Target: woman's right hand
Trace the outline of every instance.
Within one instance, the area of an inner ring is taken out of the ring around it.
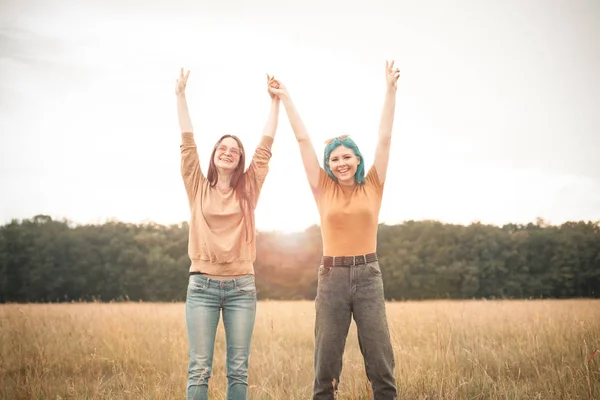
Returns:
[[[273,77],[270,78],[268,86],[269,93],[275,96],[276,96],[282,100],[285,98],[289,98],[289,93],[286,87],[278,80]]]
[[[176,81],[175,93],[177,96],[181,96],[185,95],[185,90],[188,78],[191,72],[188,70],[184,77],[184,70],[182,67],[180,70],[180,75],[179,77]]]
[[[270,76],[267,72],[267,91],[271,99],[275,99],[279,100],[279,98],[274,94],[270,91],[270,87],[271,83],[274,79],[274,76]]]

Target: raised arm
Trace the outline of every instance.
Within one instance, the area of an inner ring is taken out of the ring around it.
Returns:
[[[201,171],[197,149],[193,133],[193,129],[185,95],[185,89],[190,72],[184,75],[182,67],[179,78],[176,82],[175,92],[177,100],[177,109],[181,135],[181,143],[180,147],[181,157],[181,172],[190,206],[193,204],[201,181],[204,177]]]
[[[279,110],[280,104],[280,99],[268,90],[269,84],[275,79],[267,74],[267,90],[269,93],[271,100],[270,112],[269,113],[268,118],[263,130],[263,135],[274,139],[278,124]]]
[[[307,178],[310,185],[313,190],[317,188],[319,183],[320,167],[315,150],[308,133],[300,116],[286,88],[280,81],[273,79],[269,86],[269,91],[281,99],[290,123],[300,148],[301,156],[304,166]]]
[[[175,91],[177,100],[177,105],[178,119],[180,127],[181,133],[193,133],[193,129],[185,95],[185,90],[190,71],[189,71],[184,75],[184,71],[181,67],[179,79],[177,79]]]
[[[397,81],[400,75],[399,69],[394,67],[393,59],[390,64],[386,61],[385,69],[386,85],[386,90],[384,103],[381,115],[379,128],[378,141],[375,154],[374,163],[379,179],[382,183],[385,181],[390,153],[392,131],[394,119],[396,99]]]
[[[268,89],[269,84],[273,78],[267,74],[267,91],[271,99],[270,111],[264,127],[262,137],[259,144],[256,149],[251,162],[247,171],[248,177],[253,183],[248,188],[253,194],[255,202],[257,200],[261,189],[269,170],[269,162],[272,154],[271,148],[277,128],[278,124],[279,109],[280,99],[271,93]]]

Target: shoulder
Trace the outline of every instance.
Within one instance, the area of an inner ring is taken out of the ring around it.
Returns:
[[[377,191],[382,192],[383,190],[384,184],[380,179],[375,166],[374,165],[370,167],[368,172],[365,178],[365,184],[366,186],[375,188]]]

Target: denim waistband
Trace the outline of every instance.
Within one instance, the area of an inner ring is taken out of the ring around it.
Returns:
[[[207,287],[224,288],[235,288],[239,286],[244,286],[249,283],[254,281],[255,277],[251,274],[247,275],[243,275],[239,277],[230,279],[214,279],[203,275],[197,274],[190,274],[189,280],[194,282],[197,284],[202,284]]]

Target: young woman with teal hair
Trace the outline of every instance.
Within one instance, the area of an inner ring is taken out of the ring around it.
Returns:
[[[373,167],[365,174],[364,159],[355,142],[347,134],[326,141],[322,169],[307,131],[292,101],[288,91],[280,81],[274,80],[269,83],[269,91],[281,99],[298,142],[307,177],[319,210],[323,242],[323,257],[318,273],[318,285],[316,306],[313,400],[334,399],[340,379],[345,343],[352,316],[357,326],[359,343],[365,364],[366,373],[372,387],[374,399],[397,399],[397,391],[394,373],[394,361],[385,308],[382,276],[376,253],[378,221],[389,157],[399,70],[386,61],[385,71],[386,91]]]

